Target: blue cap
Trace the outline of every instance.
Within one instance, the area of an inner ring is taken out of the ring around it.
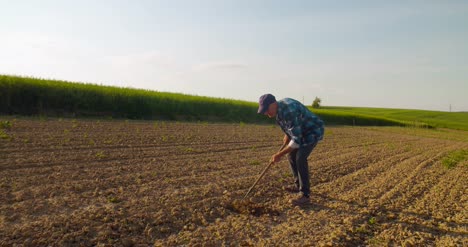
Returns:
[[[275,103],[276,101],[275,97],[271,94],[263,94],[259,99],[259,104],[258,113],[260,114],[264,114],[268,109],[270,104]]]

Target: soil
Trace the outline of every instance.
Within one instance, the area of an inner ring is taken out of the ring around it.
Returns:
[[[2,117],[12,123],[12,128],[2,130],[10,137],[0,139],[0,246],[22,245],[27,246],[63,245],[68,246],[178,246],[182,245],[199,246],[241,245],[248,246],[300,245],[329,246],[468,246],[468,161],[464,160],[453,168],[445,168],[441,161],[453,150],[468,150],[468,131],[431,130],[391,127],[327,127],[325,136],[309,157],[311,180],[311,204],[300,207],[288,203],[294,197],[283,189],[293,183],[286,158],[273,165],[245,201],[242,198],[282,143],[282,136],[279,127],[271,125],[225,124],[108,120],[34,119]]]

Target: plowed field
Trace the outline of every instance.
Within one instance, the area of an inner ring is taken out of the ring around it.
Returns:
[[[443,165],[443,159],[454,150],[468,150],[467,132],[462,131],[375,127],[327,127],[324,139],[309,156],[312,189],[311,206],[293,207],[288,202],[291,196],[282,188],[291,184],[292,180],[286,158],[274,165],[251,194],[246,211],[233,208],[230,202],[241,199],[281,144],[282,134],[277,126],[238,124],[175,123],[166,122],[40,119],[9,119],[12,127],[3,131],[8,137],[0,138],[0,246],[20,244],[27,246],[61,245],[70,246],[164,246],[183,245],[198,246],[243,245],[382,246],[388,245],[409,246],[468,246],[468,163],[466,159],[450,169]]]

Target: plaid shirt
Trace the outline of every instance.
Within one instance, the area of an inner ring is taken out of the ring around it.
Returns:
[[[324,131],[324,122],[302,104],[294,99],[286,98],[281,100],[277,101],[278,107],[276,121],[283,131],[291,140],[289,146],[296,149],[300,147],[309,145],[323,139]]]

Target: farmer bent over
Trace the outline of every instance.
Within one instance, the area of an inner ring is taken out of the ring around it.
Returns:
[[[319,141],[323,139],[324,129],[323,121],[302,104],[294,99],[287,98],[277,101],[273,95],[269,94],[260,96],[258,113],[266,115],[271,118],[276,117],[276,121],[285,134],[283,141],[283,145],[289,143],[286,148],[272,156],[271,162],[278,162],[287,153],[292,173],[294,177],[294,186],[286,188],[287,191],[301,194],[290,202],[294,205],[302,205],[310,202],[310,184],[308,164],[307,158],[315,147]]]

